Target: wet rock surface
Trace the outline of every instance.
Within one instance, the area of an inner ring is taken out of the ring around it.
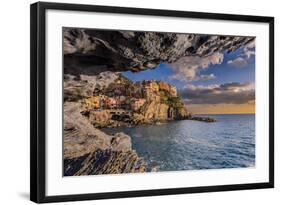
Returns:
[[[189,119],[191,120],[200,121],[209,123],[216,122],[216,120],[212,118],[208,117],[201,117],[197,116],[193,116]]]

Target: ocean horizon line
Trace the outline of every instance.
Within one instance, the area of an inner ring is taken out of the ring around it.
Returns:
[[[255,113],[194,113],[191,115],[255,115]]]

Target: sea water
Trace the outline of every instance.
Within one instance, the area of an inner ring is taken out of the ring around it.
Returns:
[[[218,122],[211,123],[189,120],[173,121],[155,125],[141,125],[132,127],[107,128],[102,130],[110,135],[118,132],[123,132],[131,136],[133,149],[142,157],[147,164],[147,171],[168,171],[189,170],[208,169],[231,168],[251,167],[255,166],[255,114],[235,114],[233,115],[207,115],[207,117],[215,118]]]

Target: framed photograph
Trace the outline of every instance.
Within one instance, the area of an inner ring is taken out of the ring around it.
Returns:
[[[274,188],[274,18],[270,17],[164,10],[40,2],[31,5],[31,171],[30,184],[31,200],[38,203],[176,194],[267,188]]]

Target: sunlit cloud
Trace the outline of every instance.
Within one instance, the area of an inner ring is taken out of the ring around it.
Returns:
[[[227,61],[227,64],[232,65],[239,67],[243,67],[247,65],[247,61],[243,58],[241,57],[240,57],[236,58],[237,59]]]
[[[252,57],[250,56],[255,56],[255,40],[253,40],[247,44],[243,47],[243,52],[236,58],[227,62],[227,64],[232,65],[238,67],[245,67],[248,63],[248,61],[246,61]]]
[[[199,76],[200,80],[211,80],[216,78],[216,76],[212,73],[213,74],[205,75],[200,75],[200,78]]]
[[[169,66],[172,71],[172,76],[169,78],[185,81],[198,80],[202,79],[204,80],[213,79],[216,77],[212,74],[208,76],[206,75],[200,75],[200,72],[205,69],[209,67],[211,65],[221,64],[223,61],[224,57],[222,53],[217,52],[209,56],[204,57],[194,56],[190,56],[184,57],[180,59],[176,62],[172,64],[169,64]]]
[[[247,58],[248,59],[252,56],[256,55],[255,54],[255,49],[254,51],[255,47],[255,40],[252,40],[252,41],[245,45],[243,49],[243,53],[239,56],[243,56]]]

